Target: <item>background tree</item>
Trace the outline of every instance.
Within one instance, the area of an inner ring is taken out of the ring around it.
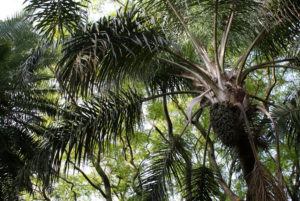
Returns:
[[[38,172],[37,155],[41,150],[41,136],[46,128],[47,120],[56,114],[56,104],[50,99],[51,95],[55,89],[44,86],[42,82],[50,79],[49,75],[44,71],[37,72],[32,70],[42,66],[44,69],[49,60],[43,59],[44,51],[40,48],[36,48],[38,40],[38,35],[34,33],[31,23],[25,19],[25,15],[18,15],[10,19],[4,21],[0,21],[0,50],[1,54],[0,63],[0,101],[0,167],[0,181],[0,200],[16,200],[20,192],[24,190],[32,191],[32,185],[30,177]],[[45,169],[40,169],[41,177],[44,173]],[[51,168],[50,163],[47,168]]]

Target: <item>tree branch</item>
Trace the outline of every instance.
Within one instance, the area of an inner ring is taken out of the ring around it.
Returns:
[[[169,140],[172,140],[173,138],[173,127],[172,122],[170,118],[167,106],[167,103],[166,96],[163,96],[163,109],[166,121],[167,121],[168,129]]]
[[[58,177],[67,183],[71,185],[71,191],[72,191],[74,195],[75,201],[77,200],[77,195],[76,191],[73,190],[73,189],[75,185],[74,183],[61,176]]]
[[[228,178],[228,187],[231,188],[232,179],[233,169],[234,167],[236,162],[236,158],[235,157],[231,164],[229,169]]]
[[[166,143],[169,143],[168,139],[167,139],[159,128],[152,122],[143,114],[144,117],[147,122],[153,127],[154,127],[154,128],[160,135],[164,140]]]
[[[99,174],[102,179],[104,183],[106,199],[108,201],[112,201],[111,185],[108,177],[102,168],[101,169],[100,163],[100,159],[98,156],[96,161],[95,162],[95,157],[91,156],[94,158],[92,158],[92,162],[98,174]]]
[[[254,95],[248,94],[250,98],[252,98],[260,101],[264,103],[265,104],[272,105],[273,106],[277,106],[275,104],[262,98],[258,97]]]
[[[75,169],[81,173],[91,186],[92,186],[99,191],[104,198],[105,198],[107,197],[103,190],[91,181],[89,177],[85,174],[85,172],[78,167],[77,168],[76,164],[71,161],[67,161],[72,164],[74,168]]]

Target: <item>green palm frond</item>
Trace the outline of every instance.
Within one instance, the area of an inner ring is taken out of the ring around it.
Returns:
[[[162,34],[151,22],[149,18],[140,15],[136,9],[126,11],[122,11],[118,12],[116,17],[103,17],[93,24],[83,27],[70,38],[63,46],[63,56],[57,67],[59,78],[68,91],[76,94],[80,91],[83,96],[89,91],[93,92],[94,86],[102,86],[111,83],[121,83],[128,76],[134,78],[145,71],[147,65],[157,52],[159,47],[164,46],[166,42],[160,35]]]
[[[234,12],[234,19],[232,23],[229,41],[229,46],[236,48],[228,48],[229,51],[237,50],[241,45],[249,42],[254,36],[253,30],[254,30],[255,21],[251,20],[251,17],[257,17],[257,11],[261,8],[261,4],[256,1],[248,0],[222,0],[218,2],[218,16],[219,20],[218,27],[218,38],[221,39],[223,31],[226,29],[226,23],[231,13]],[[184,20],[196,38],[199,44],[203,46],[207,46],[211,45],[213,37],[214,13],[215,1],[207,0],[196,1],[190,0],[171,0],[172,3]],[[166,29],[171,38],[180,40],[184,39],[181,34],[175,35],[173,33],[178,33],[178,31],[182,32],[184,30],[182,25],[175,14],[165,0],[156,0],[154,1],[140,1],[141,4],[147,8],[151,15],[157,16],[164,24],[164,29]],[[234,40],[239,36],[239,40]],[[246,38],[240,36],[248,36]]]
[[[197,200],[206,201],[212,201],[214,197],[218,195],[219,193],[219,189],[215,175],[212,170],[206,167],[200,167],[191,170],[191,190],[190,194],[185,194],[185,197],[187,197],[192,201],[199,201]]]
[[[140,81],[141,79],[144,83],[147,90],[150,94],[156,94],[157,92],[166,91],[174,91],[187,90],[191,89],[192,83],[191,81],[180,76],[183,72],[179,69],[165,63],[163,63],[157,60],[153,60],[155,61],[152,61],[149,68],[147,70],[150,72],[144,72],[141,76]]]
[[[153,153],[145,170],[141,175],[142,179],[142,190],[143,200],[155,201],[163,201],[168,200],[168,194],[172,185],[174,179],[177,185],[182,186],[181,178],[185,171],[186,165],[184,160],[182,154],[187,152],[185,148],[185,144],[182,140],[175,138],[171,144],[164,145],[157,151]]]
[[[9,65],[12,67],[16,68],[25,60],[28,55],[28,51],[30,51],[37,43],[39,38],[37,34],[32,31],[33,27],[29,20],[25,20],[26,16],[25,14],[18,14],[14,17],[0,22],[0,39],[5,41],[9,41],[11,43],[11,47],[13,50],[14,58],[9,60]]]
[[[142,97],[133,90],[124,91],[112,92],[114,91],[103,92],[101,96],[96,96],[80,105],[67,108],[62,114],[61,122],[58,122],[59,127],[52,130],[45,134],[45,150],[51,150],[53,164],[61,164],[62,156],[65,152],[68,159],[73,152],[75,155],[75,160],[79,165],[81,160],[85,160],[89,153],[97,148],[103,151],[123,133],[129,136],[133,134],[136,127],[140,124],[141,116]]]
[[[8,195],[13,195],[23,190],[31,191],[31,181],[30,177],[32,174],[32,170],[29,175],[23,176],[21,181],[17,178],[22,175],[22,170],[33,157],[38,149],[38,141],[34,139],[34,137],[28,129],[20,127],[20,125],[6,126],[1,125],[0,130],[0,154],[0,163],[1,175],[0,175],[2,183],[1,184],[0,190],[5,191],[9,190],[12,192],[7,192],[1,193]]]
[[[300,143],[299,139],[300,129],[300,95],[298,91],[295,96],[284,104],[273,109],[272,114],[272,115],[276,120],[279,132],[280,132],[281,136],[287,136],[289,140],[289,141],[292,145]]]
[[[0,22],[0,36],[1,44],[9,44],[5,47],[9,50],[9,57],[0,62],[1,77],[0,82],[0,173],[1,180],[0,187],[0,200],[15,200],[19,193],[25,190],[30,191],[32,186],[31,181],[31,177],[34,173],[41,172],[46,172],[45,169],[51,169],[51,164],[49,163],[38,171],[37,166],[33,162],[36,158],[36,154],[40,152],[41,142],[41,137],[45,132],[45,126],[47,123],[47,117],[52,117],[56,116],[58,107],[55,99],[51,99],[56,90],[45,86],[41,87],[41,82],[50,77],[37,73],[33,67],[42,60],[45,55],[37,54],[35,58],[39,57],[40,61],[38,62],[33,59],[29,62],[30,54],[37,44],[38,40],[37,34],[32,31],[32,27],[28,20],[25,20],[25,15],[17,15],[16,17]],[[26,84],[21,82],[22,70],[26,70],[29,75]],[[45,156],[43,160],[50,161]]]
[[[85,6],[81,3],[73,0],[45,0],[41,1],[33,0],[25,0],[29,5],[25,9],[31,16],[33,21],[37,22],[36,29],[40,31],[45,37],[51,41],[55,39],[58,35],[58,39],[63,38],[68,34],[73,33],[73,31],[77,29],[78,25],[82,23],[86,18],[86,11],[84,10]]]
[[[269,10],[273,15],[274,18],[279,21],[288,21],[294,23],[298,23],[299,21],[300,9],[300,4],[298,1],[284,0],[276,0],[268,1],[264,0],[267,5]]]

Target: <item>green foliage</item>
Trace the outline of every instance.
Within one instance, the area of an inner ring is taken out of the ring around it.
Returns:
[[[36,30],[40,31],[47,40],[53,41],[55,36],[58,34],[58,37],[65,37],[68,32],[72,34],[81,22],[86,15],[86,11],[83,9],[85,6],[78,2],[71,0],[57,0],[53,1],[47,0],[45,1],[28,0],[24,1],[29,3],[25,10],[29,13],[33,20],[37,22],[36,26]]]
[[[44,179],[43,190],[49,182],[59,178],[59,173],[65,161],[65,173],[73,168],[84,176],[82,169],[84,163],[92,165],[94,174],[84,177],[107,201],[115,198],[122,200],[169,200],[183,197],[187,200],[209,200],[242,199],[246,196],[248,200],[285,200],[282,196],[285,190],[294,201],[300,196],[297,187],[299,164],[298,137],[299,132],[298,103],[295,99],[282,107],[278,113],[274,112],[282,134],[279,140],[272,126],[266,127],[269,106],[275,104],[269,100],[281,101],[282,97],[278,91],[291,84],[283,85],[291,73],[287,68],[299,69],[299,23],[297,19],[299,12],[297,1],[281,0],[260,1],[250,0],[193,0],[118,1],[122,7],[113,17],[102,17],[94,23],[87,22],[84,9],[90,2],[72,0],[38,1],[28,0],[27,10],[41,35],[46,41],[42,47],[32,49],[30,54],[23,54],[16,44],[8,42],[14,35],[2,35],[7,37],[0,50],[7,53],[5,68],[15,61],[7,49],[14,46],[22,65],[21,83],[28,86],[27,90],[33,88],[32,78],[37,75],[38,66],[46,66],[53,61],[56,67],[53,73],[62,90],[62,108],[58,113],[48,99],[22,92],[20,96],[14,91],[10,96],[30,100],[30,105],[23,108],[35,114],[29,117],[30,122],[39,122],[44,128],[30,126],[30,133],[39,134],[33,140],[42,139],[35,161],[37,172],[45,172],[36,176]],[[14,108],[21,108],[21,102],[9,100],[4,92],[4,103]],[[273,176],[280,172],[292,178],[283,191],[280,174]],[[41,61],[40,57],[56,54],[57,59]],[[280,170],[280,159],[293,167]],[[16,111],[11,112],[7,108],[2,114],[14,116]],[[61,186],[67,185],[61,182],[57,189],[58,194],[62,193]],[[83,191],[75,187],[70,188],[79,195]],[[185,112],[195,105],[191,115]],[[210,105],[218,111],[204,109]],[[149,122],[142,121],[141,112]],[[287,141],[294,150],[288,151]],[[9,76],[16,72],[5,71]],[[150,100],[144,108],[141,104]],[[70,176],[66,179],[78,182]],[[49,54],[45,47],[52,48]],[[273,162],[274,152],[278,157]],[[58,196],[48,191],[49,196]],[[224,148],[223,144],[234,145]],[[46,128],[45,118],[50,126]],[[187,95],[177,97],[179,93]],[[16,137],[4,141],[13,141]],[[259,160],[264,162],[265,166],[261,165]],[[279,86],[272,92],[275,85]],[[47,46],[53,43],[57,46]],[[33,101],[40,100],[40,104]]]
[[[45,132],[46,117],[56,116],[56,105],[54,101],[45,96],[50,94],[54,91],[39,88],[41,82],[49,78],[32,73],[32,69],[38,65],[38,61],[42,56],[38,54],[31,55],[31,50],[37,43],[38,39],[36,34],[32,32],[32,27],[29,22],[25,20],[23,15],[21,15],[0,23],[1,56],[0,67],[1,74],[0,87],[0,142],[1,146],[0,151],[0,167],[1,171],[0,175],[1,179],[0,190],[0,199],[7,200],[16,200],[20,191],[25,190],[32,191],[32,185],[30,178],[34,173],[43,175],[45,170],[38,172],[35,164],[36,154],[40,152],[41,141],[40,137]],[[31,73],[30,79],[25,79],[24,75]],[[30,68],[27,68],[29,59],[31,59]],[[28,36],[28,41],[23,38]]]
[[[72,37],[63,44],[63,56],[58,64],[57,71],[61,83],[70,93],[75,95],[79,93],[83,96],[87,96],[87,92],[94,93],[94,90],[112,83],[118,86],[130,74],[132,78],[146,72],[145,68],[160,47],[164,46],[165,42],[153,24],[149,23],[150,19],[145,17],[140,14],[136,8],[131,10],[120,10],[115,17],[102,17],[95,23],[82,26]]]

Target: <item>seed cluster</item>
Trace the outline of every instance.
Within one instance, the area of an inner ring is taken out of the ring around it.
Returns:
[[[210,119],[212,127],[214,131],[223,144],[229,147],[234,147],[239,141],[239,134],[238,121],[237,108],[228,103],[222,102],[224,103],[217,103],[211,106],[210,109]]]

